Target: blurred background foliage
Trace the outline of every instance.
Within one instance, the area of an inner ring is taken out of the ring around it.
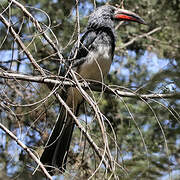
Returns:
[[[127,170],[128,174],[124,173],[121,168],[117,166],[116,173],[120,179],[179,179],[180,175],[180,122],[180,117],[179,113],[180,107],[180,100],[176,98],[143,101],[132,98],[120,98],[107,94],[100,95],[97,91],[95,94],[99,103],[99,107],[103,113],[111,123],[111,126],[106,123],[109,136],[109,142],[112,154],[117,157],[117,162]],[[145,19],[148,25],[146,26],[133,23],[122,23],[117,30],[116,50],[113,65],[106,81],[107,84],[116,85],[121,86],[123,91],[135,91],[141,94],[155,93],[171,93],[180,92],[180,0],[150,0],[138,0],[134,1],[130,0],[124,0],[124,8],[135,12]],[[59,109],[58,104],[53,96],[44,102],[31,106],[24,106],[40,101],[47,96],[49,92],[47,86],[34,83],[0,79],[0,97],[1,101],[0,112],[0,121],[30,148],[40,154],[42,149],[55,122]],[[23,0],[19,2],[26,6],[29,12],[40,21],[43,28],[49,28],[46,32],[55,43],[57,38],[59,44],[58,46],[66,59],[77,37],[76,8],[76,1],[66,0],[35,0],[27,1]],[[13,5],[7,9],[8,2],[4,0],[0,2],[0,12],[4,11],[3,16],[10,19],[15,29],[38,63],[43,67],[51,74],[57,74],[58,72],[60,61],[48,44],[34,27],[30,20],[26,17],[20,9]],[[38,172],[32,177],[32,172],[36,166],[32,160],[24,151],[0,129],[0,179],[43,179],[43,174]],[[69,156],[68,172],[61,176],[56,176],[55,178],[70,179],[74,177],[81,179],[87,179],[96,169],[99,161],[97,157],[77,128],[76,127],[73,137],[71,150]],[[0,68],[26,74],[33,75],[38,74],[33,69],[28,59],[15,42],[5,26],[0,21]],[[92,136],[97,144],[101,146],[101,137],[99,127],[94,119],[90,108],[85,104],[82,108],[79,117],[83,124],[86,122]],[[79,0],[78,8],[79,6],[81,34],[83,32],[88,20],[88,16],[96,6],[104,5],[107,1],[103,0]],[[103,166],[94,174],[94,179],[104,178],[104,170]],[[116,134],[118,150],[111,138],[113,135],[112,126]],[[108,1],[111,5],[121,4],[121,1],[116,0]],[[145,35],[142,39],[140,35],[145,34],[155,29],[159,29],[150,35]],[[13,104],[8,108],[1,105],[6,102]],[[137,39],[128,46],[123,46],[134,38]]]

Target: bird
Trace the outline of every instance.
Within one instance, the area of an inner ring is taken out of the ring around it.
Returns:
[[[142,24],[146,24],[142,18],[136,14],[128,10],[123,9],[110,5],[104,5],[95,9],[89,17],[87,25],[83,34],[81,37],[80,41],[75,44],[70,54],[70,58],[72,63],[71,65],[76,73],[77,79],[100,81],[102,82],[107,75],[110,69],[113,59],[115,49],[116,35],[115,30],[115,26],[116,22],[121,21],[129,21],[136,22]],[[49,173],[52,175],[56,172],[54,169],[57,168],[61,174],[65,172],[66,168],[68,153],[75,123],[73,119],[67,112],[63,106],[54,127],[44,149],[44,151],[41,156],[40,160],[45,166]],[[66,98],[65,102],[71,109],[73,113],[77,115],[80,104],[83,102],[83,97],[75,87],[69,87],[66,92]]]

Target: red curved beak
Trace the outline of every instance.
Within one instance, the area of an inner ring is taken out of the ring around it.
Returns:
[[[123,21],[132,21],[137,22],[141,24],[146,24],[145,22],[141,17],[134,13],[128,10],[122,9],[117,9],[115,12],[114,17],[116,20]]]

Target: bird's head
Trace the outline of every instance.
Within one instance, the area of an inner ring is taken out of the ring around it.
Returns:
[[[117,21],[131,21],[136,22],[142,24],[146,24],[144,20],[141,17],[134,13],[128,10],[122,9],[109,5],[105,5],[98,8],[90,15],[88,23],[88,27],[89,29],[94,28],[92,29],[105,28],[109,28],[113,29],[114,27],[114,22]]]

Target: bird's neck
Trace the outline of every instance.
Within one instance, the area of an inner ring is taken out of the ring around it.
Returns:
[[[116,37],[114,28],[110,27],[109,27],[101,26],[103,27],[93,28],[87,28],[87,29],[86,33],[93,32],[97,33],[96,34],[96,36],[100,37],[97,39],[99,39],[99,43],[103,44],[107,44],[111,46],[112,48],[112,57],[114,54],[115,47]]]
[[[107,28],[103,27],[101,28],[100,28],[96,30],[99,35],[101,36],[102,40],[103,43],[105,44],[109,44],[112,48],[112,56],[114,55],[115,45],[116,39],[115,32],[113,28],[105,27]]]

